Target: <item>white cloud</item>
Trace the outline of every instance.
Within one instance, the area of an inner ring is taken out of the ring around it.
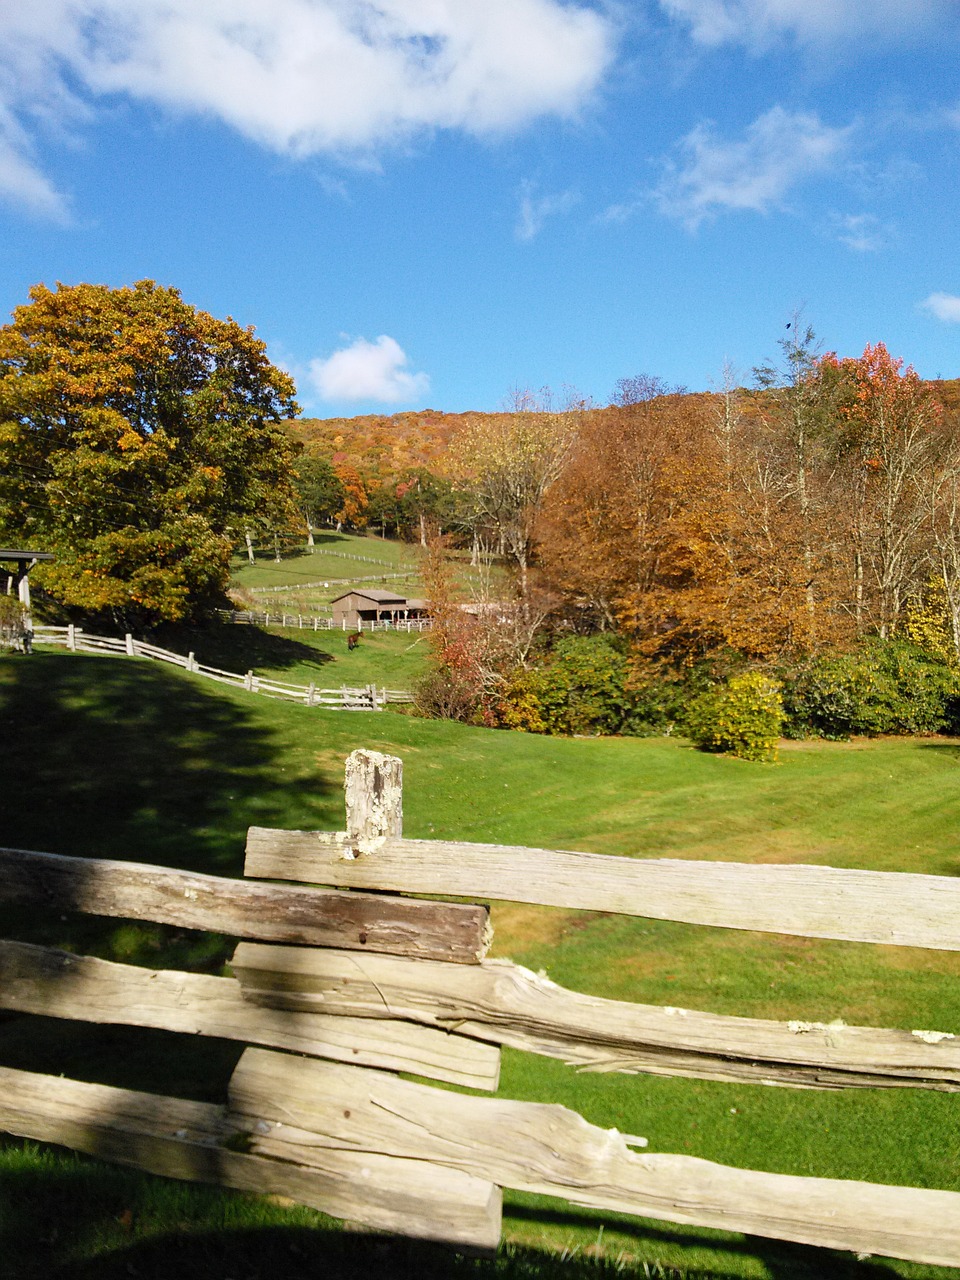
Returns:
[[[0,4],[0,105],[24,122],[60,123],[112,94],[186,113],[215,117],[261,145],[297,157],[321,153],[352,157],[427,129],[455,129],[481,135],[517,129],[543,114],[575,115],[594,93],[614,55],[613,24],[585,4],[560,0],[271,0],[84,0]]]
[[[955,9],[950,0],[872,0],[868,5],[862,0],[659,0],[665,14],[687,25],[695,42],[707,46],[737,43],[756,49],[763,49],[785,37],[810,45],[844,42],[907,41],[927,31],[933,34],[956,18]]]
[[[682,163],[667,162],[665,178],[653,194],[662,212],[682,221],[693,231],[704,221],[723,211],[752,211],[762,213],[782,207],[788,191],[800,181],[833,167],[844,154],[854,126],[836,128],[823,124],[814,113],[789,113],[778,105],[751,122],[740,139],[726,140],[717,137],[711,124],[697,125],[680,143]]]
[[[888,244],[893,234],[892,229],[873,214],[865,214],[832,215],[831,220],[836,238],[842,243],[855,252],[862,253],[878,252]]]
[[[515,232],[517,239],[523,242],[530,242],[538,235],[547,219],[552,216],[566,213],[579,201],[579,194],[571,190],[549,195],[537,195],[533,184],[525,181],[521,188],[520,204]]]
[[[396,340],[386,335],[382,335],[373,343],[361,338],[335,352],[328,359],[316,359],[310,362],[309,379],[324,400],[375,400],[387,403],[409,402],[421,399],[429,391],[430,381],[428,374],[407,372],[408,358]]]
[[[6,203],[23,208],[32,213],[53,221],[64,223],[69,221],[68,205],[63,195],[51,183],[33,159],[29,137],[0,102],[0,198]]]
[[[941,292],[936,292],[931,294],[919,304],[921,309],[926,311],[945,323],[960,323],[960,296],[952,295]]]

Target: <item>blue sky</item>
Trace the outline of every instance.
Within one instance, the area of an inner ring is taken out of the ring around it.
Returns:
[[[294,373],[305,413],[326,416],[430,407],[451,411],[497,409],[515,389],[551,386],[560,402],[567,387],[607,404],[618,378],[646,372],[697,391],[719,383],[725,358],[748,383],[752,366],[775,356],[786,323],[799,306],[826,348],[851,356],[880,340],[925,376],[960,377],[960,4],[948,0],[269,0],[0,0],[0,314],[26,301],[31,284],[88,281],[121,286],[146,277],[178,287],[191,304],[254,326],[276,361]]]

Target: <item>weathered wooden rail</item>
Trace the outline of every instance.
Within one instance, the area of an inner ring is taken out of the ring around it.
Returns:
[[[38,626],[33,633],[34,643],[55,645],[72,651],[153,659],[177,666],[194,674],[265,696],[295,701],[311,707],[356,711],[379,711],[390,705],[414,702],[413,695],[409,691],[386,689],[372,684],[361,687],[319,688],[314,684],[304,685],[289,683],[255,675],[252,670],[245,673],[235,673],[200,663],[192,651],[185,656],[136,639],[129,633],[122,638],[92,635],[71,624],[66,627]]]
[[[456,1092],[457,1087],[496,1093],[501,1044],[548,1055],[590,1070],[654,1073],[812,1088],[904,1087],[960,1091],[960,1039],[947,1030],[901,1030],[754,1019],[600,999],[569,991],[508,961],[486,959],[490,936],[486,907],[386,895],[382,891],[520,900],[749,929],[960,950],[960,883],[943,877],[599,856],[402,838],[400,760],[356,751],[346,766],[347,831],[336,834],[250,830],[243,882],[147,866],[0,850],[0,901],[208,927],[239,937],[230,978],[147,970],[15,942],[0,943],[0,1006],[9,1010],[234,1038],[247,1044],[221,1107],[0,1069],[0,1128],[173,1176],[286,1195],[367,1226],[492,1250],[499,1239],[501,1186],[558,1196],[574,1204],[933,1264],[960,1266],[960,1193],[765,1173],[645,1149],[645,1139],[598,1129],[565,1107]]]

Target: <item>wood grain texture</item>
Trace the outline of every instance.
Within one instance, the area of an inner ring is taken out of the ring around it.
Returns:
[[[823,1088],[862,1086],[912,1086],[948,1090],[960,1090],[960,1039],[947,1032],[890,1030],[820,1023],[761,1020],[601,999],[572,992],[507,960],[488,960],[477,966],[464,966],[248,943],[241,943],[231,963],[247,999],[270,1007],[368,1017],[392,1017],[455,1030],[496,1043],[552,1056],[591,1070],[630,1071]]]
[[[245,1052],[230,1083],[230,1106],[237,1122],[248,1124],[253,1152],[308,1163],[318,1148],[381,1152],[427,1160],[523,1191],[562,1197],[576,1204],[611,1211],[948,1266],[960,1264],[960,1194],[741,1170],[690,1157],[632,1151],[642,1140],[599,1129],[562,1106],[458,1095],[375,1072],[250,1049]]]
[[[366,889],[504,900],[759,931],[946,950],[960,950],[960,878],[841,869],[804,865],[762,865],[670,859],[647,859],[459,842],[387,838],[373,851],[358,856],[344,833],[294,832],[250,827],[244,874]]]
[[[489,914],[483,906],[418,901],[287,885],[269,885],[129,862],[81,858],[0,848],[0,900],[59,912],[69,910],[105,916],[144,919],[230,935],[312,945],[343,947],[473,963],[486,953],[490,941]]]
[[[402,762],[399,758],[372,751],[359,749],[352,752],[347,758],[345,765],[345,794],[347,835],[359,850],[369,851],[381,838],[402,836]]]
[[[288,1012],[258,1006],[243,999],[237,979],[163,970],[155,971],[17,942],[0,941],[0,1008],[53,1017],[99,1023],[153,1027],[192,1035],[198,1034],[275,1047],[346,1062],[405,1072],[474,1089],[497,1090],[501,1054],[496,1046],[439,1028],[378,1018],[359,1018],[319,1012]]]
[[[489,1250],[495,1249],[500,1236],[501,1194],[489,1180],[424,1162],[376,1154],[339,1151],[315,1152],[308,1166],[228,1149],[222,1144],[246,1139],[222,1107],[0,1068],[0,1130],[22,1137],[59,1144],[108,1161],[183,1180],[212,1183],[246,1191],[286,1196],[316,1209],[376,1229]]]

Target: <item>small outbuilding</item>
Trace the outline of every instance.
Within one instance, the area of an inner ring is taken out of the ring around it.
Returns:
[[[382,621],[399,622],[424,616],[426,612],[426,601],[410,599],[391,591],[380,589],[353,589],[332,601],[334,624],[355,628],[362,622],[378,622]]]
[[[19,624],[22,629],[22,638],[19,642],[29,651],[31,646],[32,634],[32,622],[30,594],[28,577],[30,569],[39,561],[50,561],[54,559],[53,553],[33,550],[4,548],[0,548],[0,589],[9,595],[15,588],[23,611],[22,623]]]

